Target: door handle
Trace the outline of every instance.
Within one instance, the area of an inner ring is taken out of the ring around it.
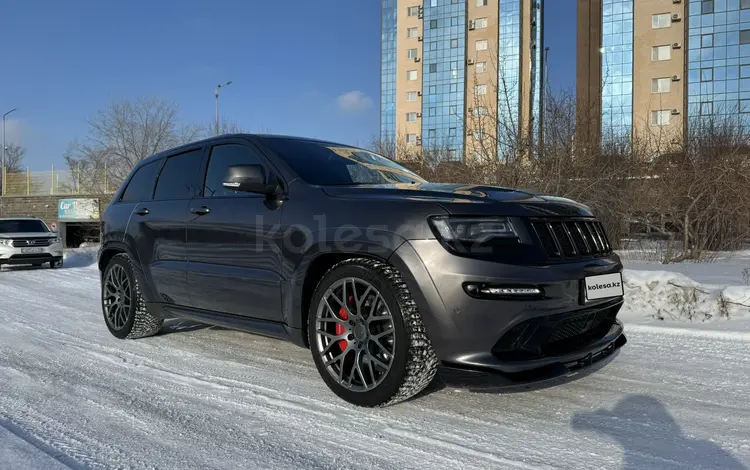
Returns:
[[[139,210],[134,213],[141,216],[144,216],[150,213],[150,210],[147,208],[143,208]]]
[[[210,213],[210,209],[205,206],[203,206],[199,208],[191,208],[191,213],[201,216]]]

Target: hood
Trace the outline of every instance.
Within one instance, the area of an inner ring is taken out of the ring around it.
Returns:
[[[54,238],[58,237],[58,234],[54,232],[21,232],[19,233],[0,233],[0,238],[22,239],[29,238]]]
[[[444,183],[419,183],[412,184],[363,185],[345,186],[328,186],[323,189],[328,196],[352,199],[378,199],[386,201],[412,201],[435,202],[451,213],[507,213],[507,215],[552,216],[591,216],[590,208],[570,199],[538,194],[526,191],[495,186],[450,184]]]
[[[341,186],[327,186],[323,189],[329,196],[336,197],[371,199],[403,199],[440,202],[479,203],[509,201],[532,200],[537,198],[533,194],[513,189],[489,186],[440,183],[426,183],[408,184],[363,185]]]

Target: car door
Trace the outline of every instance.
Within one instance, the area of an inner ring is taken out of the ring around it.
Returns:
[[[209,150],[202,194],[191,201],[191,213],[187,222],[188,280],[192,305],[199,309],[272,321],[281,321],[281,232],[279,225],[281,218],[281,206],[272,203],[263,195],[236,191],[224,188],[222,184],[228,168],[233,165],[246,164],[262,164],[268,176],[273,170],[265,158],[250,142],[240,139],[228,139],[215,142]]]
[[[186,222],[190,201],[199,191],[199,177],[203,155],[203,147],[197,147],[165,158],[159,170],[154,189],[148,200],[140,202],[133,211],[128,228],[128,232],[134,240],[141,265],[148,284],[153,287],[155,297],[154,301],[186,306],[190,304],[186,270],[187,257],[186,240]]]

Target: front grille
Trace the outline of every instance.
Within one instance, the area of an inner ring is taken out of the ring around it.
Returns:
[[[548,258],[552,260],[573,260],[594,257],[606,256],[612,253],[611,246],[600,222],[590,219],[580,219],[574,220],[549,218],[551,219],[532,219],[531,224]]]
[[[53,239],[49,238],[31,238],[29,239],[14,239],[12,243],[12,247],[40,247],[51,246]]]
[[[509,330],[497,341],[492,351],[495,356],[503,360],[524,360],[561,355],[577,350],[604,337],[615,323],[617,314],[623,304],[620,300],[597,307],[575,312],[537,317],[520,323]]]

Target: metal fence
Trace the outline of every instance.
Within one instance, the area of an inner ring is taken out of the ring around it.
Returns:
[[[69,168],[58,170],[53,165],[49,171],[30,171],[27,167],[26,171],[8,171],[7,167],[4,172],[0,175],[0,196],[31,196],[54,195],[90,194],[112,194],[119,187],[119,182],[115,182],[105,169],[82,172],[80,168]]]

